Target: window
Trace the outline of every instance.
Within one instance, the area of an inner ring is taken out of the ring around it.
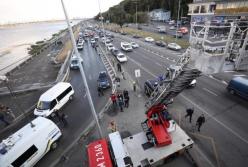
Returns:
[[[50,107],[50,109],[53,109],[57,103],[56,99],[55,99],[51,102]]]
[[[69,88],[68,88],[62,93],[57,97],[58,101],[59,101],[65,97],[72,89],[71,85]]]
[[[10,164],[14,167],[19,167],[23,165],[26,161],[38,151],[37,147],[34,145],[33,145],[27,150],[13,162]]]
[[[203,5],[201,7],[201,12],[199,13],[206,13],[207,12],[206,7],[207,6]]]
[[[48,101],[39,101],[37,105],[37,109],[42,110],[46,110],[50,108],[50,102]]]

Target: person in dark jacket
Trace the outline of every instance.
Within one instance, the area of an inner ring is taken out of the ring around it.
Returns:
[[[205,124],[205,118],[203,113],[202,115],[198,117],[196,124],[196,125],[198,128],[198,132],[200,132],[200,129],[203,124],[204,122]]]
[[[120,72],[122,72],[121,64],[119,63],[117,63],[117,70]]]
[[[103,89],[102,88],[98,86],[97,91],[98,89],[98,96],[104,96]]]
[[[129,96],[127,95],[125,96],[124,97],[124,103],[126,104],[124,104],[127,109],[129,106]]]
[[[124,106],[123,98],[119,97],[118,100],[118,104],[120,108],[120,111],[123,112],[123,104]]]
[[[194,112],[194,109],[192,108],[189,108],[187,109],[186,110],[187,115],[186,113],[185,118],[189,117],[189,121],[191,124],[192,118],[192,116]]]

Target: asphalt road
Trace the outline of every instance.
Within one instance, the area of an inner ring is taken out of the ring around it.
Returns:
[[[176,98],[175,103],[171,105],[172,111],[175,105],[180,105],[184,111],[177,111],[178,113],[172,113],[177,119],[179,114],[183,117],[185,114],[185,108],[194,106],[195,110],[193,120],[194,124],[200,114],[204,113],[207,121],[202,128],[201,133],[193,134],[197,147],[200,149],[200,153],[204,155],[205,159],[209,162],[210,166],[217,166],[216,155],[219,162],[220,166],[235,167],[241,167],[248,162],[248,133],[246,128],[248,125],[247,119],[248,115],[247,108],[248,110],[248,102],[236,96],[233,96],[227,93],[225,84],[217,81],[207,76],[203,75],[197,79],[197,86],[194,88],[185,90]],[[128,62],[123,65],[127,71],[134,79],[134,69],[141,69],[141,78],[139,78],[139,82],[142,87],[145,80],[153,78],[164,72],[163,67],[175,63],[166,59],[168,57],[177,59],[177,55],[172,55],[164,48],[162,56],[158,56],[157,51],[151,46],[149,51],[145,50],[142,48],[135,49],[133,52],[125,53],[128,57]],[[185,125],[186,131],[192,130],[192,125],[188,125],[185,119],[180,119]],[[114,46],[120,47],[120,42],[123,41],[116,37],[113,42]],[[129,37],[125,36],[126,40]],[[129,41],[133,40],[131,37]]]

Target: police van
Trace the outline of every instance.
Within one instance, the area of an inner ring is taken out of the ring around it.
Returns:
[[[41,95],[38,102],[36,107],[34,111],[34,115],[39,116],[47,117],[51,115],[54,112],[56,112],[65,105],[68,101],[73,99],[74,91],[71,84],[66,82],[59,82],[54,86]]]
[[[45,154],[51,150],[55,149],[58,145],[58,141],[62,135],[60,130],[55,123],[48,119],[43,117],[38,117],[31,122],[26,125],[16,132],[0,143],[0,167],[27,167],[34,166]]]

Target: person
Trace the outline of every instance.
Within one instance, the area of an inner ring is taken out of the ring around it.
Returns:
[[[10,115],[11,116],[14,121],[16,117],[12,110],[8,107],[6,107],[6,113]]]
[[[108,129],[111,130],[112,133],[117,131],[117,126],[114,120],[112,120],[109,124],[109,125]]]
[[[68,124],[68,123],[66,119],[67,117],[68,116],[63,113],[61,116],[61,120],[65,128],[67,126]]]
[[[127,109],[129,106],[129,96],[127,95],[128,96],[124,96],[124,102],[125,104],[124,105]]]
[[[119,86],[120,88],[120,78],[119,77],[115,77],[115,82],[118,88]]]
[[[200,129],[203,124],[204,122],[205,124],[205,118],[203,113],[202,115],[198,117],[196,124],[197,127],[198,125],[198,132],[200,132]]]
[[[0,114],[0,121],[1,121],[6,124],[4,125],[6,126],[10,125],[8,121],[6,120],[5,119],[4,115],[1,111]]]
[[[99,85],[97,89],[98,91],[98,96],[104,96],[103,90]]]
[[[185,118],[189,117],[189,121],[191,124],[192,118],[192,116],[194,112],[194,109],[192,108],[189,108],[187,109],[186,110],[187,115],[186,113]]]
[[[120,111],[123,112],[123,100],[120,96],[118,99],[119,108],[120,106]]]
[[[114,105],[118,104],[116,102],[116,98],[117,98],[115,94],[113,92],[110,97],[111,97],[112,104]]]
[[[126,80],[124,71],[121,72],[123,73],[121,73],[124,81],[125,80]]]
[[[117,63],[117,70],[120,72],[122,72],[121,65],[120,63]]]
[[[124,98],[128,96],[129,96],[129,92],[125,89],[123,91]]]
[[[122,93],[118,93],[117,97],[118,99],[121,98],[123,102],[124,98]]]

